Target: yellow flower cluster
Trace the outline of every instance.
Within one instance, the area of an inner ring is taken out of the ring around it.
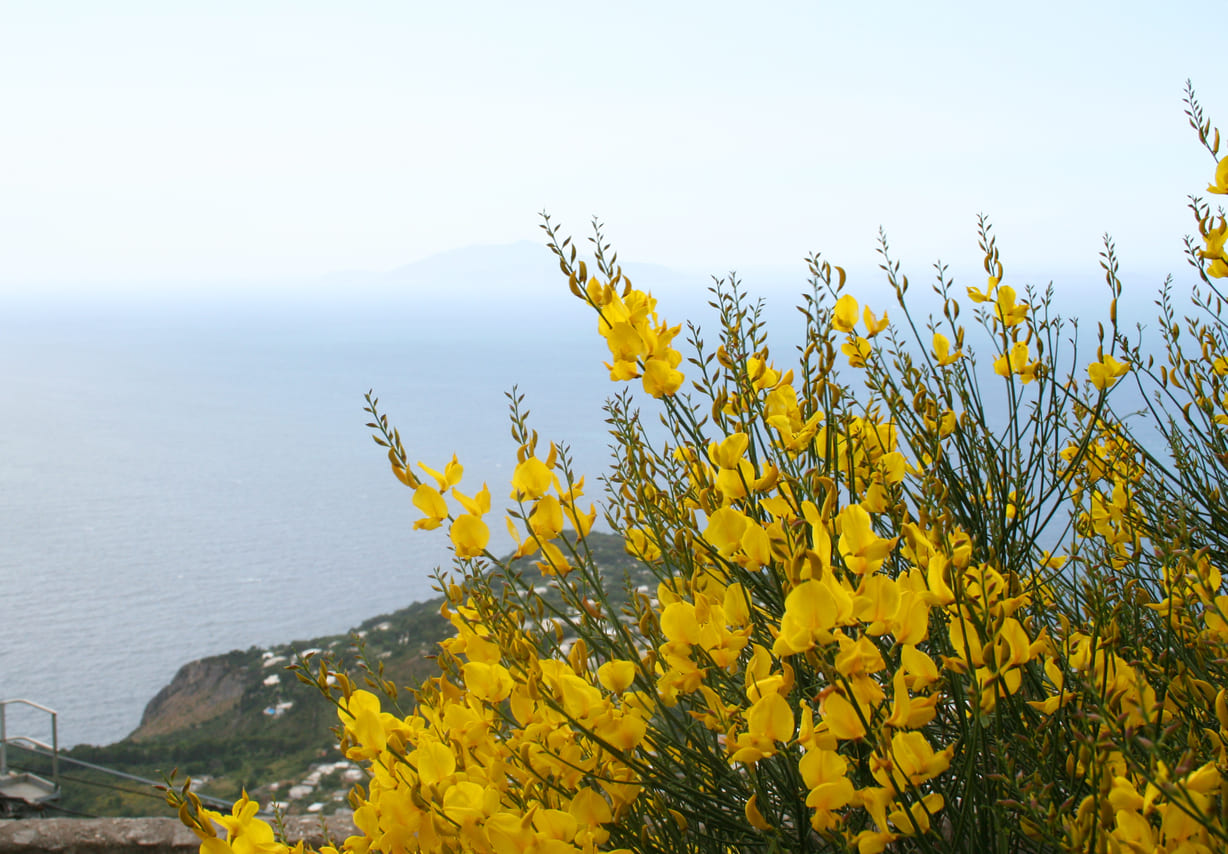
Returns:
[[[587,535],[596,520],[596,508],[591,504],[586,512],[577,503],[584,493],[583,479],[564,488],[555,472],[557,461],[557,448],[552,443],[545,461],[536,458],[532,445],[522,446],[518,453],[518,463],[513,473],[511,497],[522,505],[528,501],[527,536],[523,538],[510,516],[506,520],[509,533],[518,545],[511,559],[529,556],[541,551],[541,559],[535,564],[546,575],[565,574],[573,568],[556,541],[562,536],[565,525],[570,524],[580,537]]]
[[[490,635],[472,599],[447,610],[458,635],[442,644],[441,660],[457,676],[439,676],[419,692],[417,709],[403,718],[383,711],[377,695],[347,687],[339,706],[346,756],[367,763],[372,775],[353,817],[363,835],[346,840],[345,850],[414,851],[547,852],[553,854],[594,851],[609,838],[605,827],[639,791],[635,771],[619,757],[635,749],[646,733],[645,709],[628,687],[635,668],[624,662],[608,662],[596,682],[564,661],[538,658],[531,637],[504,620],[501,635]]]
[[[200,851],[204,854],[302,854],[304,847],[301,842],[292,847],[277,839],[273,826],[258,817],[259,805],[249,799],[246,792],[234,805],[229,815],[203,808],[195,795],[179,796],[172,792],[169,797],[172,803],[178,805],[181,820],[201,841]],[[320,854],[338,854],[334,848],[323,848]],[[218,835],[219,828],[224,831],[225,837]]]
[[[655,398],[674,395],[685,379],[678,369],[682,355],[670,345],[681,326],[670,327],[658,319],[656,311],[656,301],[651,295],[627,286],[621,293],[610,283],[604,284],[591,277],[586,286],[586,298],[598,311],[598,331],[606,340],[613,362],[606,364],[612,381],[622,381],[641,378],[644,390]]]
[[[388,453],[393,472],[400,481],[414,490],[412,503],[424,516],[413,524],[415,529],[433,530],[450,521],[449,534],[457,556],[461,558],[474,558],[482,555],[491,535],[482,517],[490,511],[491,503],[489,490],[485,483],[477,494],[471,497],[456,488],[464,474],[455,454],[442,472],[419,462],[418,466],[435,484],[424,482],[415,475],[397,444],[396,448],[391,446]],[[449,508],[444,496],[449,495],[460,504],[464,512],[454,515]]]
[[[1199,228],[1205,243],[1204,248],[1199,251],[1199,257],[1209,262],[1206,273],[1211,277],[1220,278],[1228,277],[1228,256],[1226,252],[1225,244],[1228,239],[1228,223],[1223,216],[1219,216],[1217,221],[1209,217],[1199,222]]]
[[[665,439],[646,430],[629,395],[607,405],[616,462],[607,479],[607,513],[654,584],[627,585],[619,596],[588,548],[597,510],[578,507],[584,488],[554,444],[539,457],[537,437],[512,408],[518,447],[507,527],[517,547],[505,560],[488,553],[490,492],[461,493],[461,464],[410,467],[398,436],[370,406],[380,441],[429,530],[448,523],[461,577],[440,580],[455,635],[440,644],[437,675],[418,688],[407,714],[324,667],[317,682],[338,703],[344,752],[369,768],[370,782],[353,797],[358,829],[343,851],[565,854],[602,851],[1035,851],[1200,854],[1228,848],[1228,598],[1220,566],[1228,553],[1223,484],[1228,478],[1228,332],[1215,320],[1186,322],[1201,351],[1187,359],[1171,309],[1161,320],[1169,361],[1158,375],[1116,328],[1116,260],[1110,243],[1103,259],[1113,301],[1092,363],[1062,364],[1063,334],[1044,295],[1021,297],[1009,284],[988,226],[981,225],[987,287],[965,290],[992,353],[993,376],[978,376],[952,283],[938,270],[943,319],[917,330],[895,264],[884,263],[912,337],[845,292],[844,271],[812,258],[815,291],[801,308],[808,327],[795,365],[778,368],[754,313],[743,309],[739,292],[714,289],[722,336],[714,353],[694,341],[696,403],[683,399],[676,328],[659,321],[655,300],[607,270],[602,281],[572,268],[550,232],[573,292],[596,309],[614,382],[641,378],[644,393],[659,400]],[[1161,420],[1175,472],[1112,409],[1119,381],[1129,376],[1178,400],[1192,436]],[[279,850],[245,797],[228,818],[179,802],[210,852]],[[1203,279],[1224,275],[1223,224],[1201,215]],[[1211,192],[1225,192],[1228,173],[1220,160]]]

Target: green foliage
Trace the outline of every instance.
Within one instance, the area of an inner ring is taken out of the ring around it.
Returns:
[[[338,666],[361,674],[365,665],[394,684],[415,685],[433,672],[432,658],[439,643],[454,630],[439,612],[445,600],[437,597],[367,619],[345,636],[325,636],[264,649],[236,650],[207,660],[218,674],[214,681],[185,697],[203,719],[187,721],[170,714],[158,715],[152,736],[143,727],[124,740],[105,746],[79,745],[65,752],[66,757],[157,782],[175,770],[194,779],[200,795],[227,800],[237,799],[244,788],[267,801],[283,800],[289,813],[301,812],[310,801],[286,801],[286,791],[316,763],[337,763],[336,717],[329,705],[318,703],[318,691],[286,674],[286,667],[297,658],[296,650],[329,650]],[[159,812],[165,796],[153,787],[66,762],[62,766],[62,797],[48,814],[107,816],[144,816]],[[612,577],[621,578],[639,565],[624,552],[620,538],[594,533],[591,544],[596,559]],[[51,760],[12,746],[9,761],[15,769],[51,777]],[[242,683],[241,698],[231,706],[219,702],[217,684],[235,679]],[[321,794],[349,787],[336,770],[315,786]],[[283,674],[278,686],[265,686],[262,680],[274,673]],[[266,711],[288,701],[293,704],[274,717]],[[279,656],[287,663],[266,667],[268,656]]]
[[[805,344],[785,359],[772,352],[760,310],[734,281],[715,284],[716,348],[691,325],[684,356],[651,295],[632,286],[596,226],[593,272],[548,218],[543,227],[572,293],[598,313],[611,382],[638,382],[644,398],[624,390],[606,406],[615,455],[606,477],[606,517],[651,578],[612,584],[594,560],[591,507],[565,447],[542,444],[513,394],[512,556],[489,554],[489,487],[462,492],[463,467],[415,465],[369,395],[370,425],[428,529],[447,526],[456,555],[455,574],[438,578],[455,635],[441,642],[435,670],[409,701],[390,679],[358,681],[328,659],[302,674],[332,700],[343,728],[341,749],[370,773],[351,798],[361,835],[345,841],[346,851],[617,852],[1207,852],[1228,848],[1228,597],[1219,563],[1228,544],[1223,487],[1228,461],[1228,350],[1217,280],[1228,277],[1228,222],[1197,197],[1190,202],[1199,235],[1186,243],[1197,278],[1193,315],[1179,319],[1170,286],[1161,294],[1161,342],[1126,337],[1117,326],[1117,302],[1123,289],[1111,240],[1102,254],[1108,308],[1093,345],[1057,312],[1054,291],[1012,286],[988,221],[978,224],[986,284],[961,289],[937,266],[938,315],[917,316],[906,277],[881,238],[882,268],[897,299],[890,311],[860,305],[842,269],[815,255],[802,305]],[[184,796],[172,799],[202,837],[220,819],[234,848],[272,837],[245,799],[224,819]],[[1116,405],[1129,381],[1146,397],[1166,447],[1146,443]],[[1218,158],[1219,138],[1188,91],[1189,120],[1217,164],[1208,192],[1228,195],[1228,164]]]

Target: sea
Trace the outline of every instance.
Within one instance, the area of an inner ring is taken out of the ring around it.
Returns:
[[[567,445],[595,500],[608,451],[602,404],[612,390],[592,312],[565,292],[535,305],[513,300],[291,299],[235,296],[81,298],[10,301],[0,318],[0,699],[25,698],[57,710],[60,746],[119,741],[138,725],[144,706],[188,660],[222,652],[340,633],[368,618],[431,596],[433,570],[450,563],[446,534],[411,529],[418,514],[366,426],[364,393],[372,388],[412,458],[440,469],[455,453],[465,468],[462,490],[475,493],[486,482],[497,502],[506,502],[517,446],[510,437],[507,394],[516,388],[546,449],[550,439]],[[47,739],[50,719],[14,705],[9,711],[9,731]],[[492,551],[511,547],[501,524],[495,524]]]
[[[56,710],[60,746],[117,742],[138,726],[144,706],[190,659],[344,632],[364,620],[434,595],[433,573],[451,562],[446,533],[415,531],[411,493],[392,476],[383,450],[372,441],[363,395],[373,389],[412,458],[440,468],[455,454],[466,469],[461,489],[472,493],[485,484],[505,506],[517,448],[509,433],[508,394],[517,389],[543,442],[565,443],[597,504],[610,451],[603,403],[617,390],[602,363],[609,358],[590,307],[569,296],[552,259],[534,246],[534,261],[518,273],[523,281],[543,274],[559,287],[546,292],[491,278],[500,259],[486,259],[449,287],[450,264],[437,265],[408,287],[339,278],[304,288],[206,288],[9,295],[0,302],[0,699],[26,698]],[[704,315],[711,350],[718,338],[703,279],[676,277],[686,316]],[[9,706],[8,733],[50,738],[48,720],[24,707]],[[791,293],[776,300],[769,315],[778,328],[802,329]],[[494,524],[491,551],[512,548],[502,524]]]

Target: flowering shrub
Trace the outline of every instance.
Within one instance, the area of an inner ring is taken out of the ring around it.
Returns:
[[[1090,360],[1053,307],[1053,294],[1011,284],[988,222],[979,224],[986,282],[961,290],[937,267],[938,315],[920,320],[909,311],[909,282],[881,239],[882,268],[898,299],[895,309],[859,305],[841,268],[812,256],[803,348],[784,359],[771,352],[758,309],[733,281],[714,286],[720,336],[714,349],[693,329],[682,352],[651,295],[631,285],[597,228],[592,270],[547,218],[543,226],[573,295],[590,305],[609,350],[609,379],[635,385],[612,396],[607,409],[616,454],[605,480],[605,517],[658,582],[615,597],[585,545],[598,514],[564,448],[539,441],[515,398],[510,412],[517,449],[507,526],[518,547],[504,560],[489,553],[491,489],[466,487],[456,456],[439,470],[413,460],[370,396],[371,427],[428,528],[448,527],[456,574],[439,578],[455,634],[439,647],[439,674],[405,697],[375,673],[367,691],[323,661],[300,671],[337,704],[344,754],[367,765],[369,781],[351,796],[359,832],[341,851],[512,852],[970,851],[1210,852],[1228,847],[1228,600],[1220,568],[1228,556],[1228,344],[1215,280],[1228,277],[1225,213],[1193,198],[1198,235],[1186,244],[1197,279],[1194,316],[1178,319],[1169,282],[1161,296],[1162,348],[1117,328],[1118,266],[1111,242],[1101,254],[1110,304]],[[228,817],[209,812],[186,789],[171,796],[207,851],[267,851],[281,846],[245,797]],[[1142,390],[1165,447],[1144,443],[1112,401],[1126,382]],[[1228,162],[1190,89],[1187,114],[1216,165],[1209,193],[1228,194]]]

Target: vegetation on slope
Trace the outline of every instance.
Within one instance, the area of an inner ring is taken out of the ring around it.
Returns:
[[[189,662],[148,705],[139,727],[125,740],[106,746],[79,745],[63,756],[158,782],[173,771],[193,777],[199,794],[232,801],[245,790],[262,801],[281,803],[289,814],[303,812],[314,803],[324,814],[343,807],[358,766],[345,762],[337,748],[335,708],[321,701],[317,689],[300,681],[288,668],[311,651],[326,652],[349,672],[382,671],[384,678],[402,686],[415,686],[435,670],[432,660],[439,642],[455,632],[440,613],[444,598],[438,597],[368,619],[346,635],[325,636],[262,649],[257,647]],[[150,786],[65,762],[61,766],[63,793],[58,806],[71,814],[119,817],[164,814],[164,796]],[[598,560],[612,579],[634,578],[638,562],[628,556],[616,536],[593,534]],[[11,748],[10,763],[15,768],[50,775],[50,762],[19,748]]]

